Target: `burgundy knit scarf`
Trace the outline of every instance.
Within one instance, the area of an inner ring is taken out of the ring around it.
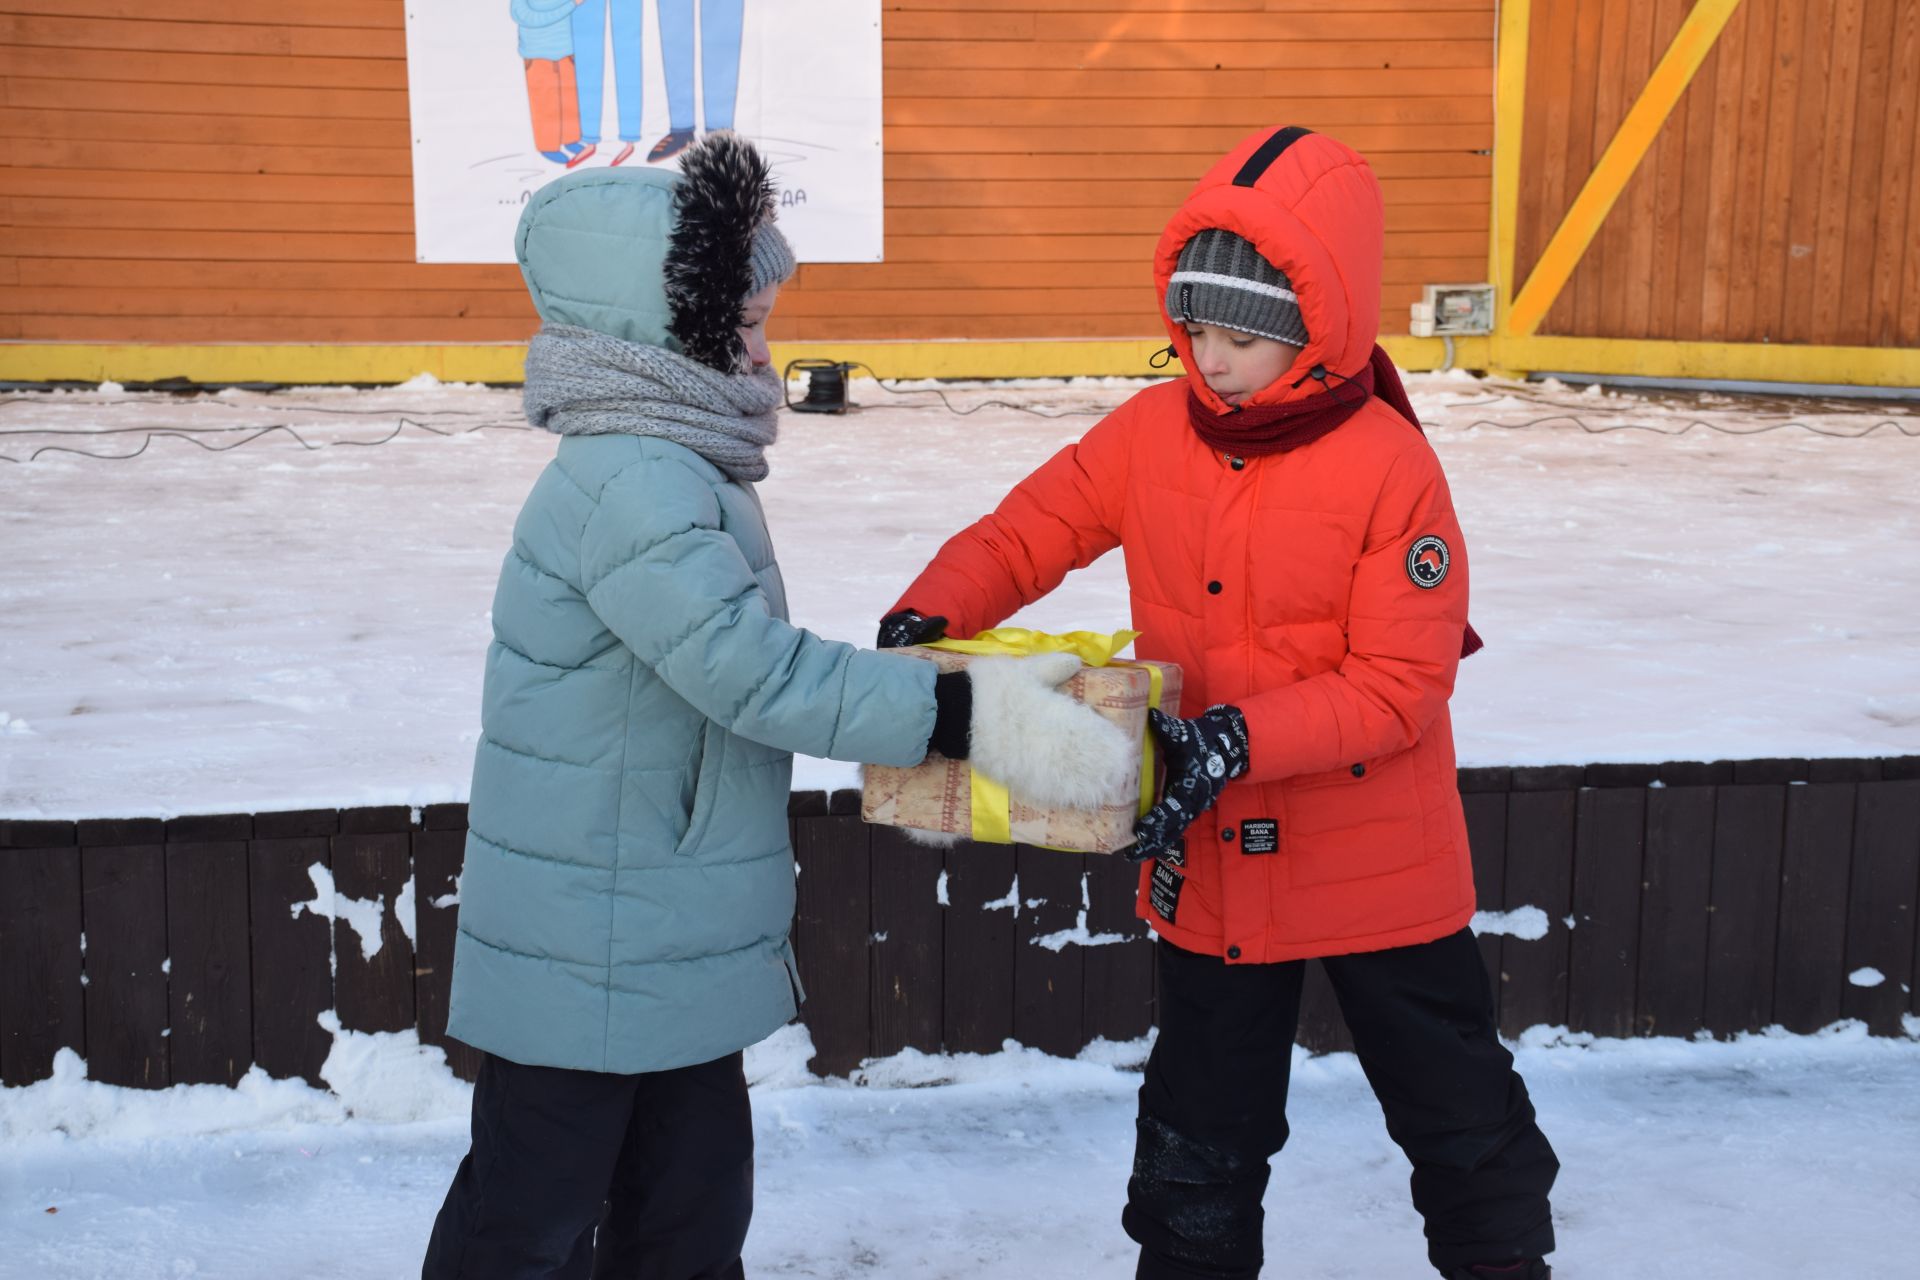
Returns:
[[[1199,438],[1215,451],[1235,456],[1257,456],[1287,452],[1323,438],[1351,418],[1369,398],[1376,395],[1424,434],[1423,429],[1389,356],[1376,344],[1369,361],[1353,378],[1341,380],[1324,393],[1285,404],[1242,408],[1222,415],[1204,404],[1190,384],[1188,402],[1189,421]],[[1461,657],[1467,657],[1485,644],[1469,622],[1464,629]]]

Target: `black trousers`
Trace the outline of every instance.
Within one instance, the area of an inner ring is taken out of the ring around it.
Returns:
[[[1438,1270],[1542,1256],[1554,1249],[1548,1195],[1559,1166],[1508,1053],[1497,1038],[1485,969],[1473,936],[1465,929],[1432,943],[1324,959],[1364,1072],[1384,1112],[1388,1133],[1412,1161],[1411,1200],[1425,1222],[1430,1260]],[[1157,943],[1160,1029],[1141,1087],[1135,1164],[1122,1225],[1142,1247],[1138,1280],[1249,1280],[1260,1273],[1267,1163],[1288,1138],[1285,1106],[1305,962],[1236,966],[1161,942]]]
[[[463,1159],[435,1223],[421,1274],[425,1280],[742,1280],[741,1254],[753,1206],[753,1132],[741,1053],[708,1063],[656,1073],[621,1075],[522,1065],[488,1055],[474,1091],[471,1152]]]

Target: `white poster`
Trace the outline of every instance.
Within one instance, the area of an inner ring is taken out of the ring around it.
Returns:
[[[434,263],[512,263],[513,233],[522,206],[540,186],[567,172],[598,166],[676,166],[679,151],[701,133],[730,126],[754,141],[770,159],[780,191],[780,224],[802,262],[880,261],[882,251],[881,45],[878,0],[408,0],[407,30],[417,260]]]

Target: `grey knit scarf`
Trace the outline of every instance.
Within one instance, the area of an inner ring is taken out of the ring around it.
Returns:
[[[777,436],[776,408],[782,401],[782,384],[770,368],[732,376],[660,347],[629,342],[578,326],[546,325],[531,339],[526,364],[524,411],[534,425],[562,435],[626,434],[660,437],[688,447],[736,480],[758,481],[770,473],[764,452]]]

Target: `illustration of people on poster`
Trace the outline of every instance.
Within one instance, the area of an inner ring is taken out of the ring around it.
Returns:
[[[752,138],[771,159],[781,194],[781,224],[802,261],[878,261],[882,246],[881,86],[879,0],[811,0],[804,5],[755,0],[410,0],[407,17],[417,260],[424,262],[510,262],[518,211],[538,188],[562,173],[598,166],[673,166],[679,153],[704,132],[732,127]]]

